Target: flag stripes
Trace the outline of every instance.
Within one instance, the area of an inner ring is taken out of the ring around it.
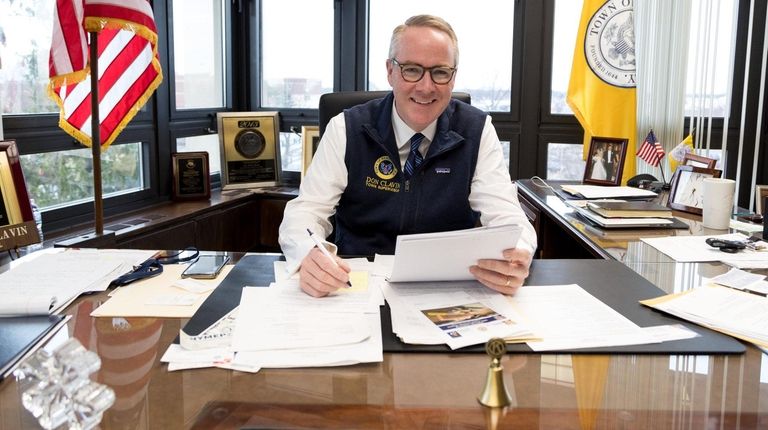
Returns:
[[[106,148],[115,140],[120,132],[143,106],[162,80],[162,72],[157,55],[157,37],[152,10],[147,0],[57,0],[50,60],[50,78],[49,93],[61,108],[59,126],[88,147],[91,143],[91,80],[88,67],[88,48],[86,31],[98,32],[99,110],[99,125],[101,145]]]
[[[657,140],[652,130],[651,130],[643,142],[640,148],[637,152],[636,155],[654,167],[658,166],[660,161],[664,157],[665,153],[661,144]]]

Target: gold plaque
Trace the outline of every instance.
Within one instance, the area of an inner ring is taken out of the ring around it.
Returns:
[[[280,169],[279,133],[278,112],[228,112],[217,114],[217,118],[221,152],[221,177],[223,189],[244,188],[277,185],[279,178],[278,173]]]

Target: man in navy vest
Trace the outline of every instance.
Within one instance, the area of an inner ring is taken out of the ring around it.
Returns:
[[[476,279],[487,287],[505,294],[513,294],[526,278],[536,244],[536,233],[519,205],[516,187],[510,180],[499,140],[489,115],[467,104],[451,99],[459,56],[456,36],[450,25],[439,17],[420,15],[409,19],[393,31],[386,67],[392,91],[387,97],[348,109],[330,121],[302,183],[298,197],[287,204],[280,230],[280,243],[291,271],[299,269],[301,290],[318,298],[347,286],[349,266],[336,256],[334,261],[320,251],[307,233],[307,228],[322,239],[334,233],[333,243],[323,245],[341,255],[393,254],[397,235],[457,230],[483,225],[518,224],[524,229],[516,248],[503,251],[504,260],[481,260],[469,269]],[[335,227],[329,220],[335,216]]]

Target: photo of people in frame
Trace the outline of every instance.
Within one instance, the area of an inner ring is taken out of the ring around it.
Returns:
[[[619,185],[621,181],[621,176],[623,171],[624,157],[626,152],[627,140],[623,139],[599,138],[593,138],[591,142],[585,172],[584,183],[588,183],[604,185]]]

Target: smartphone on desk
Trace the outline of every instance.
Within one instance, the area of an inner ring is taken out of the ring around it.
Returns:
[[[216,254],[212,255],[200,255],[197,260],[192,263],[186,268],[182,274],[182,278],[209,279],[214,279],[219,274],[223,267],[229,260],[229,256],[225,254]]]

